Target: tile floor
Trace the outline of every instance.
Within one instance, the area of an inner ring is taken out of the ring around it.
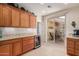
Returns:
[[[43,43],[41,47],[28,52],[28,53],[23,54],[22,56],[67,56],[66,51],[64,44],[65,43],[58,42],[60,43],[55,43],[52,42],[48,43]]]

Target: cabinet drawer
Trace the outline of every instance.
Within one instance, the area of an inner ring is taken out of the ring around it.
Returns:
[[[34,40],[24,40],[23,43],[23,45],[25,45],[34,43]]]
[[[31,44],[23,45],[23,48],[34,47],[34,43]]]
[[[27,37],[23,38],[23,40],[34,39],[34,37],[30,36],[31,37]]]
[[[20,40],[16,39],[8,39],[10,40],[0,41],[0,45],[9,44],[11,44]]]
[[[28,38],[23,38],[23,45],[31,44],[35,42],[34,41],[33,37],[26,37]]]

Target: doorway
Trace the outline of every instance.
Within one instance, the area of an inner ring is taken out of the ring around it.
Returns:
[[[47,21],[47,34],[48,38],[47,39],[48,43],[51,42],[60,43],[64,43],[65,39],[65,25],[66,21],[65,20],[65,16],[61,16],[59,17],[55,17],[48,20]]]

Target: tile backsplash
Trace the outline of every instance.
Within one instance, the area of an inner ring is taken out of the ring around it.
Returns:
[[[0,39],[2,36],[2,29],[0,29]]]
[[[29,34],[34,33],[32,34],[37,34],[37,33],[35,28],[0,28],[0,31],[3,36],[6,35],[12,35],[19,34],[23,34],[24,33]]]

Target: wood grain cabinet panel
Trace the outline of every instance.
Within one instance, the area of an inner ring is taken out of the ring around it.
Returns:
[[[68,54],[71,55],[75,55],[75,50],[72,48],[68,48],[67,51]]]
[[[34,38],[35,37],[23,37],[25,38],[20,38],[9,40],[4,41],[0,41],[0,56],[15,56],[20,55],[28,51],[33,49],[35,47]]]
[[[71,38],[67,38],[67,47],[70,48],[74,48],[75,47],[74,44],[75,46],[75,41],[72,39]]]
[[[75,55],[78,56],[79,56],[79,50],[77,48],[75,51]]]
[[[27,52],[33,49],[34,48],[34,44],[26,44],[28,45],[23,45],[23,53]]]
[[[23,53],[28,51],[34,48],[34,38],[32,37],[26,37],[28,38],[23,38]]]
[[[79,39],[78,39],[76,40],[75,41],[75,55],[79,56]]]
[[[7,27],[11,26],[11,8],[9,6],[5,5],[3,5],[3,19],[1,20],[4,20],[4,26],[8,26]]]
[[[14,8],[12,8],[12,26],[16,27],[20,27],[20,13],[18,9]]]
[[[22,41],[19,39],[16,40],[20,40],[14,43],[13,44],[13,54],[14,56],[22,54]]]
[[[3,5],[1,3],[0,5],[0,25],[1,27],[4,26],[3,14],[3,11],[2,13],[3,9]]]
[[[23,11],[17,8],[10,6],[6,4],[0,4],[0,27],[18,27],[23,28],[21,27],[28,28],[35,28],[36,26],[36,16],[35,16],[28,12]]]
[[[35,16],[31,14],[30,17],[30,26],[31,28],[35,28],[36,26],[36,17]]]
[[[1,45],[0,48],[0,56],[11,56],[12,54],[12,44],[7,44],[5,45]]]
[[[75,41],[71,38],[67,38],[67,54],[71,55],[75,55]]]
[[[79,56],[79,39],[71,38],[67,38],[67,51],[68,55],[70,55]]]
[[[79,39],[77,40],[75,40],[75,47],[78,51],[79,49]]]
[[[23,38],[23,45],[31,44],[34,43],[34,37],[26,37],[28,38]]]
[[[29,14],[25,12],[21,12],[21,16],[20,23],[21,27],[24,27],[29,28]]]

